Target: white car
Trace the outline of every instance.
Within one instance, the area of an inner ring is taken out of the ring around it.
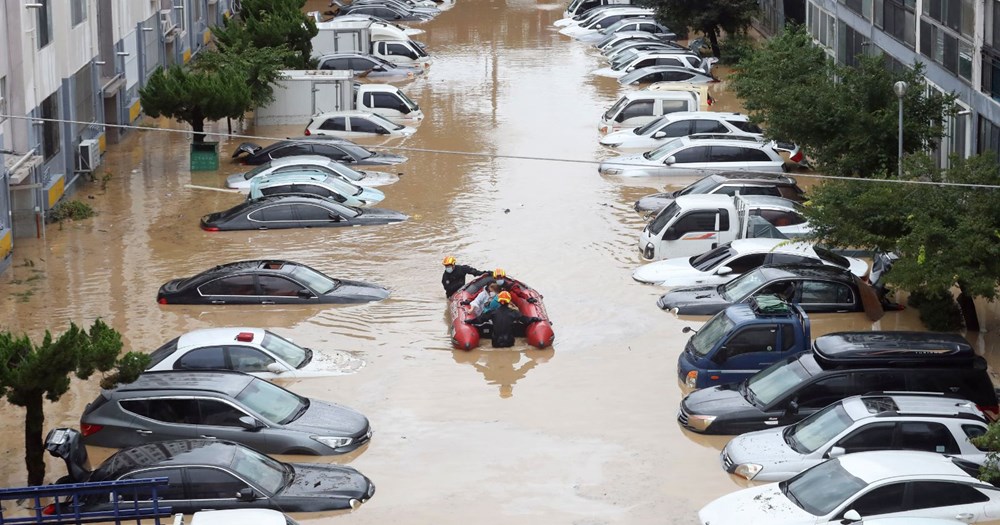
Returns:
[[[710,171],[743,171],[784,172],[785,160],[773,149],[773,144],[752,136],[732,136],[724,138],[714,135],[701,136],[692,135],[674,139],[651,151],[639,154],[620,156],[602,161],[598,169],[601,174],[631,177],[636,176],[698,176]]]
[[[624,18],[653,18],[654,14],[653,9],[642,8],[631,6],[623,6],[601,11],[576,24],[566,25],[558,33],[578,39],[585,39],[592,38],[591,35],[596,35],[597,40],[603,39],[603,35],[597,32],[602,28],[606,28]]]
[[[193,514],[188,525],[298,525],[298,522],[278,511],[267,509],[251,509],[238,509],[220,510],[200,511]],[[186,525],[182,514],[176,514],[172,525]]]
[[[291,156],[275,159],[255,167],[250,171],[230,175],[227,179],[227,187],[239,190],[244,193],[248,192],[253,178],[281,173],[317,173],[337,176],[355,185],[365,187],[376,187],[391,184],[399,180],[398,175],[381,172],[357,170],[344,164],[332,160],[326,157],[314,155],[303,155],[301,156]]]
[[[847,524],[860,522],[871,523],[868,518],[953,518],[965,523],[976,523],[1000,519],[1000,489],[975,477],[970,473],[979,471],[977,467],[963,460],[929,452],[903,451],[878,451],[851,454],[824,462],[784,482],[768,484],[738,491],[714,500],[699,511],[699,522],[703,525],[750,525]]]
[[[307,125],[304,135],[309,136],[330,136],[346,138],[352,138],[376,136],[405,137],[411,136],[416,132],[415,128],[394,123],[379,114],[360,111],[335,111],[314,116]]]
[[[986,452],[976,448],[969,439],[987,433],[987,420],[972,402],[934,394],[895,393],[855,396],[834,403],[794,425],[763,430],[740,435],[729,442],[720,454],[723,468],[728,472],[752,481],[782,481],[828,459],[862,451],[885,450],[920,450],[956,456],[980,464],[986,460]]]
[[[339,177],[322,173],[313,172],[311,173],[282,173],[252,178],[248,196],[248,200],[259,199],[269,195],[307,194],[320,196],[348,206],[357,207],[368,207],[376,205],[386,197],[379,189],[361,187],[346,181]]]
[[[601,138],[600,143],[604,146],[615,149],[649,151],[655,149],[664,143],[675,138],[702,133],[762,136],[763,132],[759,127],[749,121],[748,116],[737,113],[702,111],[678,112],[667,114],[641,127],[613,132]]]
[[[609,67],[596,70],[591,74],[612,78],[620,78],[636,70],[653,66],[671,66],[688,69],[711,75],[712,66],[718,61],[713,58],[701,58],[689,52],[683,52],[650,50],[635,53],[627,52],[620,60]]]
[[[363,366],[364,362],[345,352],[318,352],[297,346],[289,340],[267,330],[247,327],[226,327],[195,330],[182,335],[166,343],[151,354],[151,362],[147,370],[225,369],[241,371],[264,379],[314,377],[342,375],[356,371]]]
[[[808,243],[792,243],[785,239],[753,238],[736,240],[694,257],[675,257],[646,264],[633,271],[633,279],[639,282],[671,287],[722,284],[765,264],[814,264],[846,268],[861,278],[868,272],[868,265],[863,260],[841,256]]]

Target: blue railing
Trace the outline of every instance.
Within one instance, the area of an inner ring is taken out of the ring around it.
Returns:
[[[102,482],[53,485],[0,489],[0,525],[31,524],[79,524],[101,522],[113,522],[119,525],[123,520],[141,525],[143,519],[151,519],[156,525],[160,525],[160,518],[171,516],[171,507],[158,504],[157,489],[167,486],[168,478],[151,478]],[[31,516],[4,517],[4,500],[32,500]],[[104,510],[82,510],[85,504],[93,502],[95,498],[106,503],[100,505]],[[52,504],[43,504],[43,499],[54,499]]]

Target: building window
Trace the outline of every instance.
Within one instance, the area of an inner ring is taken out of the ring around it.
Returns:
[[[51,13],[49,9],[49,0],[38,0],[39,7],[35,8],[36,16],[36,31],[38,46],[39,50],[51,42],[52,34],[52,26]]]
[[[41,107],[41,118],[44,119],[42,125],[42,148],[44,159],[47,161],[55,156],[60,150],[60,139],[59,124],[55,119],[59,119],[58,108],[58,98],[57,93],[53,93],[42,102]]]
[[[902,42],[912,49],[915,45],[916,20],[914,10],[915,0],[884,0],[883,11],[881,18],[882,26],[885,32],[896,39]]]
[[[836,41],[836,18],[829,13],[819,8],[814,4],[810,3],[807,12],[807,19],[810,35],[822,46],[830,49],[834,48]]]
[[[1000,55],[995,52],[984,52],[982,68],[982,91],[988,94],[995,100],[1000,102]]]
[[[71,22],[73,26],[79,25],[81,23],[86,20],[87,14],[87,4],[86,0],[71,0]]]
[[[872,18],[872,9],[873,7],[872,0],[840,0],[847,8],[863,17],[865,19],[870,21]]]
[[[78,122],[73,125],[75,133],[79,136],[87,126],[96,119],[96,112],[95,107],[92,67],[89,63],[72,76],[72,82],[74,97],[74,120]]]
[[[921,20],[921,40],[920,53],[942,66],[953,74],[971,82],[972,72],[972,56],[973,50],[972,45],[952,34],[941,26]]]
[[[858,65],[858,57],[866,52],[865,47],[868,43],[867,39],[860,33],[847,26],[844,21],[839,22],[838,45],[838,60],[842,63],[852,67]]]
[[[979,115],[979,124],[978,153],[983,154],[987,154],[991,153],[996,158],[1000,158],[1000,126]]]
[[[1000,0],[993,0],[987,3],[984,15],[985,30],[984,39],[986,44],[991,46],[1000,47]]]
[[[924,15],[953,30],[969,38],[974,37],[975,12],[973,0],[925,0],[922,5]]]
[[[6,76],[0,76],[0,122],[6,121],[8,113],[7,91]]]

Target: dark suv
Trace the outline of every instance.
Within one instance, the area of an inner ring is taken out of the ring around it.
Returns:
[[[718,386],[693,392],[682,400],[678,416],[681,425],[695,432],[713,434],[736,434],[794,423],[830,404],[847,397],[876,391],[939,392],[955,395],[973,402],[992,420],[998,417],[997,394],[987,372],[986,363],[960,335],[923,332],[843,332],[816,338],[811,352],[787,358],[739,383]]]
[[[634,205],[635,210],[643,214],[654,215],[667,206],[677,197],[683,195],[707,194],[746,195],[761,195],[776,196],[802,203],[806,200],[803,190],[797,186],[797,180],[787,175],[771,173],[741,172],[722,172],[706,176],[678,191],[651,194],[640,198]]]

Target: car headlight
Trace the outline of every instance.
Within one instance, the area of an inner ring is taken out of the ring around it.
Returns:
[[[623,170],[620,168],[603,167],[599,170],[603,173],[610,175],[616,175],[621,174]]]
[[[353,438],[349,437],[323,436],[312,436],[313,439],[332,448],[338,448],[349,445],[353,442]]]
[[[704,431],[713,423],[717,416],[699,415],[690,415],[688,418],[688,424],[692,427],[697,430]]]
[[[745,463],[737,466],[734,472],[735,475],[742,477],[748,480],[752,480],[762,469],[762,465],[749,463]]]
[[[610,148],[617,148],[622,145],[620,144],[622,143],[604,143],[603,145]]]
[[[698,370],[692,370],[687,373],[685,385],[689,388],[696,388],[697,381],[698,377]]]

